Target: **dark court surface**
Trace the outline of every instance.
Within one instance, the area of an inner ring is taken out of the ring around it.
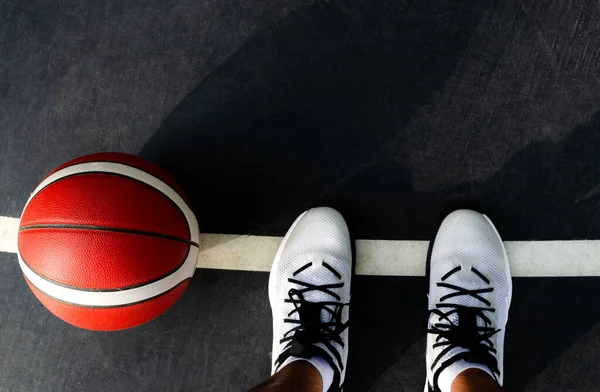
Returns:
[[[506,240],[600,239],[600,7],[597,1],[371,1],[236,0],[232,1],[6,1],[0,3],[0,215],[18,217],[28,195],[48,171],[70,158],[98,151],[121,151],[141,155],[170,171],[183,185],[192,200],[203,232],[282,235],[298,213],[315,205],[333,205],[345,215],[355,238],[390,239],[431,239],[443,214],[457,207],[474,207],[490,215]],[[135,329],[116,333],[93,333],[71,327],[50,315],[29,292],[20,275],[15,254],[0,254],[0,391],[244,391],[268,375],[271,328],[265,273],[198,270],[185,296],[161,318]],[[506,345],[506,391],[600,391],[600,278],[521,279],[516,280]],[[355,277],[354,287],[348,391],[421,391],[424,381],[425,280],[421,278]]]

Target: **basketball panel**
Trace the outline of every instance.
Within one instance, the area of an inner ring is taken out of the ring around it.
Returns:
[[[174,178],[167,172],[158,166],[146,160],[134,155],[124,153],[112,152],[101,152],[83,156],[69,161],[58,167],[48,175],[48,176],[64,168],[81,163],[92,162],[111,162],[120,163],[134,167],[149,173],[160,179],[169,185],[179,193],[189,205],[189,202],[183,190]]]
[[[166,196],[150,186],[143,183],[121,175],[98,173],[86,173],[63,178],[45,187],[34,196],[25,209],[21,218],[20,228],[38,225],[61,225],[94,226],[106,228],[117,228],[151,232],[190,240],[190,232],[186,218],[177,205]]]
[[[187,243],[157,237],[135,234],[95,230],[41,228],[21,231],[18,237],[19,252],[24,262],[39,275],[51,281],[70,287],[91,290],[116,290],[146,284],[159,279],[177,270],[185,261],[189,248]]]
[[[56,300],[47,296],[36,288],[27,279],[25,280],[36,297],[48,310],[61,319],[70,324],[84,329],[100,331],[114,331],[126,329],[138,326],[152,320],[162,314],[174,304],[183,293],[188,286],[189,280],[184,281],[173,289],[167,292],[162,295],[146,301],[126,306],[109,308],[87,307],[76,306]]]

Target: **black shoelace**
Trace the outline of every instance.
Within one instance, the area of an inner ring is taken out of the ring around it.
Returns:
[[[320,348],[314,345],[321,342],[333,355],[339,369],[343,371],[343,363],[340,352],[334,347],[334,342],[343,348],[345,345],[340,335],[348,327],[348,323],[342,323],[342,311],[350,304],[339,302],[342,298],[331,290],[345,286],[343,282],[321,285],[317,285],[301,281],[290,277],[289,282],[299,286],[299,288],[289,290],[288,294],[289,298],[285,299],[285,303],[292,303],[294,308],[283,322],[293,325],[284,335],[279,343],[287,343],[277,361],[276,366],[280,365],[290,356],[309,359],[314,356],[322,356],[326,360],[330,360],[329,355]],[[332,297],[336,301],[316,302],[308,302],[303,295],[312,291],[319,291]],[[331,271],[339,280],[342,276],[324,261],[322,265]],[[310,267],[313,263],[308,263],[294,273],[294,277],[300,272]],[[331,317],[326,321],[320,320],[324,311]],[[297,318],[292,318],[293,314],[297,314]]]
[[[488,367],[497,379],[500,373],[495,355],[497,352],[490,338],[501,331],[492,327],[490,319],[486,316],[486,312],[494,313],[495,309],[491,307],[491,303],[480,294],[493,292],[495,288],[491,287],[471,290],[443,282],[449,277],[456,272],[460,271],[461,267],[456,267],[443,277],[441,282],[436,283],[438,287],[443,287],[454,291],[440,298],[440,303],[436,304],[436,309],[430,310],[429,318],[433,314],[439,317],[439,322],[433,325],[428,329],[428,333],[438,335],[434,344],[434,348],[445,347],[438,355],[431,366],[432,371],[446,354],[455,348],[460,347],[467,350],[448,359],[441,363],[434,375],[434,387],[437,388],[437,380],[442,371],[452,364],[460,360],[465,360],[469,362],[482,364]],[[462,296],[469,296],[476,299],[486,306],[476,307],[468,307],[463,305],[450,303],[445,301]],[[477,275],[481,280],[490,285],[490,281],[472,266],[471,271]],[[458,324],[454,323],[450,317],[457,314]],[[483,321],[483,325],[478,326],[478,319]]]

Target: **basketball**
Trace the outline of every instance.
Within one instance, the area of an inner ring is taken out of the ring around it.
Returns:
[[[52,171],[34,191],[27,202],[20,220],[18,239],[18,259],[27,284],[40,302],[52,313],[68,323],[84,329],[108,331],[132,328],[156,318],[174,304],[185,290],[195,270],[198,253],[198,224],[182,190],[172,178],[158,167],[135,156],[119,153],[97,153],[73,160]]]

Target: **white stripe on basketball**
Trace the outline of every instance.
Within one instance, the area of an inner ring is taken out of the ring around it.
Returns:
[[[49,296],[61,301],[77,305],[102,307],[121,306],[143,301],[160,295],[175,287],[186,279],[191,278],[196,267],[196,263],[198,256],[198,248],[194,246],[190,246],[190,250],[187,258],[183,265],[176,271],[164,278],[149,284],[131,289],[116,291],[105,292],[99,291],[87,291],[79,290],[62,286],[49,281],[38,275],[25,264],[19,254],[18,257],[20,266],[26,278],[37,288]]]
[[[61,301],[77,305],[105,307],[125,305],[143,301],[157,296],[175,287],[183,281],[193,276],[198,256],[198,248],[190,245],[188,256],[179,269],[164,278],[146,285],[130,289],[115,291],[86,291],[65,287],[49,281],[37,274],[26,265],[18,253],[20,266],[27,279],[42,292]],[[90,172],[102,172],[122,175],[142,182],[154,188],[169,198],[177,205],[184,215],[190,231],[190,241],[197,243],[199,239],[199,230],[196,217],[183,199],[171,186],[147,172],[125,164],[110,162],[86,162],[64,168],[49,176],[34,190],[27,202],[26,207],[35,195],[45,187],[65,177]]]

